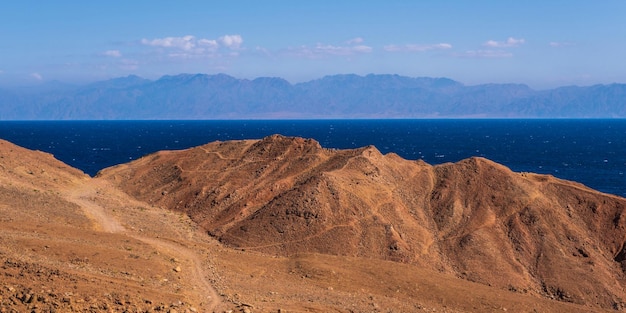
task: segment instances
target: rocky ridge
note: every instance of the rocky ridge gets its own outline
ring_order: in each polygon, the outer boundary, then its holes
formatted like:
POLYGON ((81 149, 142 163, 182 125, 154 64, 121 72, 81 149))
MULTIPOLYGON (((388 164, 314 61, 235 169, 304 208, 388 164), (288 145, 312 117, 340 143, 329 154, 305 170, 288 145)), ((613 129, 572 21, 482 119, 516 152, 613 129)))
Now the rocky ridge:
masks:
POLYGON ((164 151, 101 172, 94 179, 42 152, 28 150, 0 140, 0 312, 494 312, 598 312, 622 309, 624 256, 621 212, 625 200, 548 176, 514 172, 480 157, 438 166, 381 154, 373 147, 350 150, 326 150, 313 140, 273 136, 258 140, 219 142, 181 151, 164 151))
POLYGON ((210 234, 228 246, 288 257, 304 252, 396 261, 430 269, 497 288, 564 301, 607 308, 622 308, 624 304, 624 246, 626 231, 624 217, 625 199, 597 192, 577 183, 557 179, 551 176, 514 172, 503 166, 482 158, 472 158, 455 163, 432 166, 419 161, 405 160, 394 154, 383 155, 374 147, 349 150, 327 150, 312 140, 275 135, 261 140, 218 142, 182 151, 160 152, 131 163, 105 170, 100 175, 139 199, 187 214, 210 234))

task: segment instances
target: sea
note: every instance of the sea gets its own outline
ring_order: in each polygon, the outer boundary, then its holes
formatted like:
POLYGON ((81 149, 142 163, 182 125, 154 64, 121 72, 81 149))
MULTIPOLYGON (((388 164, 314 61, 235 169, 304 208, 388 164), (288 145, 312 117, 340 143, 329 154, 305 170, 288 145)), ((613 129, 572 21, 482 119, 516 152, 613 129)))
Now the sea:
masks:
POLYGON ((93 176, 103 168, 131 161, 156 151, 184 149, 219 140, 258 139, 274 134, 312 138, 327 148, 347 149, 373 145, 383 153, 393 152, 409 160, 421 159, 430 164, 453 162, 474 156, 484 157, 504 165, 515 171, 548 174, 561 178, 576 181, 600 191, 626 197, 626 119, 395 119, 391 120, 243 120, 157 121, 0 121, 0 137, 23 147, 51 153, 58 159, 93 176))

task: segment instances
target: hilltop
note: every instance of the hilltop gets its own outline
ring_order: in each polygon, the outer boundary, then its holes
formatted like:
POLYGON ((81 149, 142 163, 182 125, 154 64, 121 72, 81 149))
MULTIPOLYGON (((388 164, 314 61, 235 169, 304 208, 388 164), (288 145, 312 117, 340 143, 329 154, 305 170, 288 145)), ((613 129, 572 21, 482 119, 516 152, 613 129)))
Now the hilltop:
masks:
POLYGON ((434 166, 418 161, 405 160, 394 154, 383 155, 373 146, 349 150, 324 149, 315 140, 274 135, 260 140, 216 142, 180 151, 162 151, 125 164, 105 169, 94 179, 42 152, 24 149, 0 140, 0 261, 0 309, 21 311, 112 312, 227 312, 390 312, 427 311, 447 312, 598 312, 623 309, 625 242, 623 211, 626 199, 594 191, 579 184, 544 175, 517 173, 486 159, 476 158, 434 166))

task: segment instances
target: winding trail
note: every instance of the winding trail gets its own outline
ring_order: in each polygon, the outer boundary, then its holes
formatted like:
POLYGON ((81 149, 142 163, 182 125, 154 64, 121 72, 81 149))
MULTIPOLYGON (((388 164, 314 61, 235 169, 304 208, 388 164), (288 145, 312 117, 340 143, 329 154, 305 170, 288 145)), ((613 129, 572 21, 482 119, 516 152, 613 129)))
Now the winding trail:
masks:
MULTIPOLYGON (((108 214, 106 209, 97 203, 96 199, 102 195, 98 194, 100 190, 112 191, 112 198, 116 200, 122 200, 120 203, 139 202, 135 199, 130 198, 104 181, 95 179, 91 179, 90 181, 79 185, 77 187, 70 190, 64 195, 67 200, 80 206, 86 216, 94 222, 97 230, 109 233, 123 234, 152 246, 157 250, 166 254, 175 255, 176 257, 187 261, 188 267, 186 272, 190 273, 191 284, 200 290, 202 302, 207 312, 215 312, 218 306, 222 303, 220 297, 207 278, 208 276, 203 267, 203 262, 197 253, 181 244, 170 240, 142 236, 129 231, 113 216, 108 214)), ((144 202, 143 205, 147 206, 144 202)))
POLYGON ((97 194, 97 190, 86 184, 82 184, 77 188, 70 190, 66 197, 67 200, 80 206, 87 217, 91 219, 96 225, 97 230, 110 233, 124 233, 126 230, 115 218, 107 214, 103 208, 92 200, 97 194))
POLYGON ((217 292, 206 278, 207 277, 202 265, 202 262, 198 255, 191 250, 181 245, 174 242, 170 242, 160 239, 138 236, 132 236, 134 238, 151 245, 163 252, 175 255, 181 258, 186 259, 192 264, 192 267, 188 269, 192 273, 191 276, 196 281, 192 284, 199 288, 204 296, 209 310, 214 311, 221 302, 217 292))

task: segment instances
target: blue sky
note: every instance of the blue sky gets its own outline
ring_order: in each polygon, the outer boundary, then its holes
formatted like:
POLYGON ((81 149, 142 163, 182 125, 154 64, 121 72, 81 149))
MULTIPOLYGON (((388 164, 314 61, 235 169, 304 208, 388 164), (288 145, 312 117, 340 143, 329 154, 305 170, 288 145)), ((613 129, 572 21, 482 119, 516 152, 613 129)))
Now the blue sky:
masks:
POLYGON ((448 77, 469 85, 484 83, 524 83, 538 89, 569 85, 590 85, 600 83, 626 83, 626 0, 592 1, 504 1, 337 1, 236 1, 50 1, 8 0, 3 2, 0 16, 0 86, 25 85, 56 81, 78 84, 134 74, 151 79, 179 73, 224 73, 240 78, 280 76, 294 83, 342 73, 370 74, 397 74, 415 77, 448 77))

